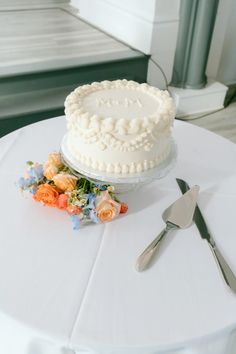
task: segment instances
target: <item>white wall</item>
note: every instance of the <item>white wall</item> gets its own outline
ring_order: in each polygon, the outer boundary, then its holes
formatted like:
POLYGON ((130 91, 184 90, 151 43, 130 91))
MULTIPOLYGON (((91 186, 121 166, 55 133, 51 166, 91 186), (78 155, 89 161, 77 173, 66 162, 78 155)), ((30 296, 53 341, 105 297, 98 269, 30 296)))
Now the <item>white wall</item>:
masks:
MULTIPOLYGON (((179 18, 179 10, 180 0, 110 0, 71 0, 71 4, 79 9, 81 17, 134 48, 139 50, 146 54, 151 54, 153 58, 162 67, 166 74, 168 81, 170 81, 172 74, 173 64, 178 30, 179 18)), ((148 73, 148 82, 161 88, 165 88, 165 83, 162 73, 150 62, 148 73)))
POLYGON ((72 0, 71 4, 79 9, 80 16, 96 26, 133 47, 138 49, 149 55, 150 51, 152 34, 156 0, 152 0, 144 1, 150 5, 143 11, 144 2, 136 0, 125 0, 121 1, 117 0, 72 0))
MULTIPOLYGON (((157 0, 156 3, 155 13, 153 27, 152 40, 150 52, 152 55, 152 59, 159 64, 164 71, 166 75, 168 83, 170 82, 172 76, 172 72, 174 63, 174 58, 176 46, 178 32, 179 20, 179 12, 180 0, 157 0)), ((148 76, 148 82, 151 84, 160 88, 165 88, 165 82, 162 75, 161 71, 156 68, 154 64, 150 61, 149 65, 148 76)))
POLYGON ((113 0, 105 0, 114 6, 119 8, 126 12, 128 12, 132 14, 149 22, 153 22, 155 14, 155 8, 156 0, 149 0, 145 1, 135 0, 125 0, 121 1, 113 0))

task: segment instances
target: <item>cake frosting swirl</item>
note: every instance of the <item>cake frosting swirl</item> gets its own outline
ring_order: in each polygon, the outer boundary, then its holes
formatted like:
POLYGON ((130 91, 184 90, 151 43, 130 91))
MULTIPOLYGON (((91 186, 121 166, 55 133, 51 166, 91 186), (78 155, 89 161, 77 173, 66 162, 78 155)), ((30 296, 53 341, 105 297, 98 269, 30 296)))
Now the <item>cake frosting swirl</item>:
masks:
POLYGON ((172 99, 167 91, 160 90, 145 83, 141 84, 130 80, 109 81, 95 82, 89 85, 80 86, 67 96, 65 103, 65 112, 67 121, 68 135, 67 143, 70 153, 76 161, 90 168, 103 172, 122 175, 138 173, 147 170, 156 166, 166 159, 170 151, 171 128, 175 114, 175 107, 172 99))

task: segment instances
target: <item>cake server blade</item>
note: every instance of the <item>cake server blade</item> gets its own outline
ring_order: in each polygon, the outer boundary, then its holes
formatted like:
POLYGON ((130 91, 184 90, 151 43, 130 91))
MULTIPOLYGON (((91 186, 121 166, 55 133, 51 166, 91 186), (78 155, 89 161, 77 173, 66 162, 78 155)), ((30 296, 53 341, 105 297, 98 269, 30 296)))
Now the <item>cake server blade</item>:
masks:
POLYGON ((148 246, 138 258, 136 263, 136 267, 137 271, 142 271, 146 269, 149 265, 153 257, 160 245, 162 240, 164 239, 164 236, 172 230, 182 228, 186 228, 190 226, 192 222, 198 194, 199 190, 199 186, 194 186, 188 191, 180 198, 171 205, 163 212, 162 217, 166 224, 166 226, 162 231, 148 246))
MULTIPOLYGON (((209 234, 208 228, 200 210, 197 204, 196 206, 193 219, 197 227, 202 238, 207 240, 210 241, 211 237, 210 232, 209 234)), ((177 182, 180 189, 183 194, 187 192, 190 188, 189 186, 184 180, 180 179, 176 179, 177 182)))
MULTIPOLYGON (((218 266, 224 279, 226 283, 235 294, 236 292, 236 278, 233 272, 223 256, 219 250, 214 240, 209 231, 203 216, 197 204, 196 206, 193 219, 197 227, 202 238, 206 240, 208 243, 214 256, 218 266)), ((180 189, 183 194, 190 189, 189 185, 184 180, 180 179, 176 179, 177 182, 180 189)))

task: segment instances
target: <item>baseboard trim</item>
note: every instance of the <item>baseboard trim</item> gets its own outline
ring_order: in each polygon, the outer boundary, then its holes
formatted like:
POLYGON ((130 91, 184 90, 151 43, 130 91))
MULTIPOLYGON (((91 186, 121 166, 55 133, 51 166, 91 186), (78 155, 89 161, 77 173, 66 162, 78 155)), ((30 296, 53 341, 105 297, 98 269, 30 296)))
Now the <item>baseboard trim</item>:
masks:
POLYGON ((226 107, 231 103, 236 102, 236 83, 234 84, 228 85, 228 89, 225 99, 224 103, 224 107, 226 107))
POLYGON ((70 1, 68 0, 27 0, 19 2, 18 3, 13 1, 10 4, 10 1, 6 0, 5 1, 1 1, 0 7, 0 11, 15 11, 22 10, 35 9, 39 9, 51 7, 64 7, 68 6, 69 8, 70 1))
POLYGON ((220 109, 224 107, 224 103, 228 87, 224 85, 219 82, 213 81, 209 81, 205 88, 193 90, 191 89, 183 89, 169 86, 169 90, 175 102, 177 110, 177 117, 192 116, 213 111, 220 109))

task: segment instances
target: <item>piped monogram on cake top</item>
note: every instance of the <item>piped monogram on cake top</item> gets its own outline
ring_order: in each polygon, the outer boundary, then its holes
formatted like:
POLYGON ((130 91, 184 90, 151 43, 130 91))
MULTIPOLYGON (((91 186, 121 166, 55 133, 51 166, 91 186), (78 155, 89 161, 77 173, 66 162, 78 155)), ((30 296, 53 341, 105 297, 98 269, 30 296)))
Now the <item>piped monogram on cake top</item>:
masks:
POLYGON ((141 108, 143 105, 140 99, 139 98, 131 99, 127 98, 121 99, 103 98, 96 98, 95 102, 97 107, 103 107, 101 106, 112 107, 121 106, 125 107, 136 106, 141 108))

